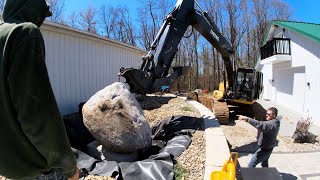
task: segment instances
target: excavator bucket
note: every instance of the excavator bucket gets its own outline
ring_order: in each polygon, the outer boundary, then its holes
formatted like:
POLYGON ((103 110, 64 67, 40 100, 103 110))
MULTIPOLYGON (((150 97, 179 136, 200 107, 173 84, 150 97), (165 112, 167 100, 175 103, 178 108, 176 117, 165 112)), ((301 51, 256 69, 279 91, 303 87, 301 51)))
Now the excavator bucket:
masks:
POLYGON ((123 76, 126 80, 125 84, 126 83, 129 84, 131 92, 137 94, 146 94, 150 92, 153 84, 152 78, 150 76, 147 72, 137 69, 131 68, 123 68, 123 67, 120 69, 120 73, 119 71, 118 76, 123 76))
POLYGON ((121 68, 119 74, 118 72, 118 76, 122 76, 126 79, 126 83, 128 83, 130 87, 130 91, 133 93, 140 94, 145 94, 149 93, 160 92, 161 91, 163 86, 169 86, 179 77, 189 75, 187 74, 191 72, 194 70, 190 67, 186 66, 181 66, 177 67, 172 67, 173 73, 165 77, 154 79, 146 72, 138 69, 130 68, 121 68))

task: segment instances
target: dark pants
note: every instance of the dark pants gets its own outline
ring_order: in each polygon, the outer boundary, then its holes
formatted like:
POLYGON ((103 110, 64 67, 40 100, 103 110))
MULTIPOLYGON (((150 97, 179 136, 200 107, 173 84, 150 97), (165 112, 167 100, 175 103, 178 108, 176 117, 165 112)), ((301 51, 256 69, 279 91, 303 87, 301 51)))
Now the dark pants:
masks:
POLYGON ((272 152, 272 149, 266 150, 259 148, 253 155, 251 160, 248 165, 249 168, 253 168, 256 167, 257 164, 261 163, 261 166, 264 167, 269 167, 268 161, 270 156, 272 152))

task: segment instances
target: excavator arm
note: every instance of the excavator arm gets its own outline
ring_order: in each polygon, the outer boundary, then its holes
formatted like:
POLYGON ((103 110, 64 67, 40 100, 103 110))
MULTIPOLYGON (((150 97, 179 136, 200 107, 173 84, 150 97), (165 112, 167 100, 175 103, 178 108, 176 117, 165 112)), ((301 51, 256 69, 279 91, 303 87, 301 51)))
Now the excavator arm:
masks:
POLYGON ((178 77, 182 74, 185 69, 184 67, 173 67, 173 73, 169 75, 169 71, 175 54, 176 54, 178 45, 188 27, 191 26, 195 29, 213 45, 222 56, 227 72, 229 84, 229 87, 233 87, 234 78, 233 75, 233 68, 230 56, 232 53, 232 49, 228 41, 224 38, 207 12, 200 11, 194 8, 195 0, 179 0, 172 12, 167 15, 155 39, 151 45, 151 47, 147 55, 142 58, 142 63, 139 69, 129 68, 121 68, 119 75, 124 77, 129 85, 132 93, 143 94, 160 91, 162 86, 168 86, 178 77))

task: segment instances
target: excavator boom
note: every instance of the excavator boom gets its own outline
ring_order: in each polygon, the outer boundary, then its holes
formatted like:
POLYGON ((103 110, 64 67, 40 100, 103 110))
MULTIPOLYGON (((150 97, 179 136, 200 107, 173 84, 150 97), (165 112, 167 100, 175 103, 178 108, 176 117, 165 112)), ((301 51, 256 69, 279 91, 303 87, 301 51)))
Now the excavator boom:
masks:
POLYGON ((208 13, 195 9, 195 0, 178 0, 173 10, 166 17, 155 39, 151 45, 151 47, 147 55, 142 58, 142 63, 139 69, 129 68, 121 68, 119 75, 124 77, 129 85, 131 92, 139 94, 153 93, 154 92, 160 91, 162 86, 170 86, 174 80, 184 73, 186 69, 185 67, 171 67, 175 55, 177 51, 178 44, 179 44, 188 27, 191 26, 195 29, 213 45, 222 56, 227 71, 229 87, 233 87, 234 79, 233 74, 233 66, 230 57, 232 53, 232 49, 230 45, 223 35, 219 31, 213 20, 208 13), (168 74, 171 68, 173 69, 173 74, 168 74))

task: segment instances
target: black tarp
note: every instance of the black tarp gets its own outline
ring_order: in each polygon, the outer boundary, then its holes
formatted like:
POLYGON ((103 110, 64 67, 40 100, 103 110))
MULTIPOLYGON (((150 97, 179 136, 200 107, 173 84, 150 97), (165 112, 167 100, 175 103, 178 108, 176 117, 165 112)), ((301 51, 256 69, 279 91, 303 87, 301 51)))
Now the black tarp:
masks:
MULTIPOLYGON (((189 145, 191 141, 191 135, 196 130, 202 130, 204 126, 202 118, 198 118, 186 116, 173 116, 160 122, 152 127, 152 146, 149 148, 140 152, 140 160, 135 162, 122 162, 118 163, 114 161, 98 160, 89 155, 87 150, 85 148, 87 141, 92 140, 92 136, 88 132, 84 126, 82 121, 70 122, 65 123, 71 145, 75 145, 81 150, 73 149, 77 159, 78 166, 81 171, 81 178, 85 177, 89 175, 112 176, 119 180, 121 179, 128 180, 134 179, 151 180, 169 180, 174 179, 173 168, 175 158, 182 154, 182 153, 189 145), (81 144, 82 141, 74 137, 80 137, 87 140, 81 144)), ((71 120, 65 119, 66 122, 71 120)))

